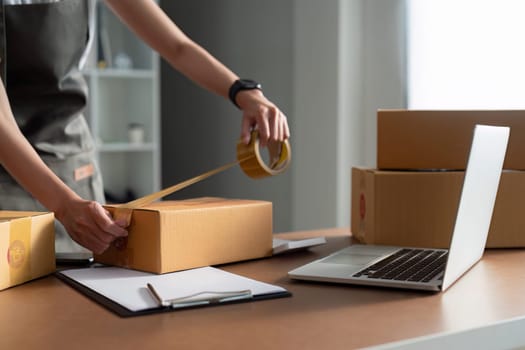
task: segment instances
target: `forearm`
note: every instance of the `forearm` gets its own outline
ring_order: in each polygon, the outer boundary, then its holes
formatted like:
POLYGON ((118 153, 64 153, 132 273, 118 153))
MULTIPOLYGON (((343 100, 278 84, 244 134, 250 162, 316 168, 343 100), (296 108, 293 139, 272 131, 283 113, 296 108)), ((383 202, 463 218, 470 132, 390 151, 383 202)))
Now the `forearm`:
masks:
MULTIPOLYGON (((199 85, 223 97, 228 98, 230 87, 239 77, 221 63, 209 53, 186 36, 157 5, 153 0, 106 0, 106 2, 121 19, 139 36, 171 64, 174 68, 199 85)), ((240 91, 235 97, 235 101, 242 111, 243 115, 241 130, 241 138, 246 144, 250 138, 250 131, 256 126, 259 130, 259 138, 263 147, 268 140, 281 141, 289 137, 289 130, 286 118, 282 112, 257 89, 240 91)))
POLYGON ((17 125, 11 112, 5 91, 2 84, 0 84, 0 162, 9 173, 30 193, 45 206, 48 210, 56 212, 60 215, 65 203, 77 197, 75 193, 70 189, 45 165, 36 152, 22 134, 17 125))
POLYGON ((235 80, 240 78, 223 65, 202 48, 195 43, 191 42, 183 45, 179 48, 178 52, 167 53, 166 58, 172 66, 199 85, 227 99, 229 89, 235 80))
POLYGON ((20 135, 13 134, 11 130, 7 130, 7 136, 3 127, 0 133, 0 158, 4 167, 17 181, 21 185, 47 208, 51 211, 61 213, 61 208, 66 202, 75 198, 76 196, 42 161, 26 140, 20 135))
POLYGON ((229 88, 238 76, 184 34, 158 6, 151 0, 105 0, 108 5, 132 30, 165 59, 177 70, 199 85, 217 94, 227 98, 229 88))

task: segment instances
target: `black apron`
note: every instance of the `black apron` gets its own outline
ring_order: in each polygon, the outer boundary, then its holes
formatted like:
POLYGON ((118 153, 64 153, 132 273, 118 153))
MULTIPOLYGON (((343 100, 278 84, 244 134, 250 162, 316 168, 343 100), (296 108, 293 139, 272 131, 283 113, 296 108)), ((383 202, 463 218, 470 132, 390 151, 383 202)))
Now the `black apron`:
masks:
MULTIPOLYGON (((15 118, 23 133, 49 167, 70 187, 83 198, 104 202, 102 182, 94 156, 94 144, 86 120, 82 114, 87 102, 87 85, 79 69, 80 62, 86 53, 89 35, 90 0, 26 0, 22 2, 14 0, 0 0, 0 71, 15 118)), ((13 210, 47 210, 28 194, 4 169, 0 166, 0 209, 13 210)), ((62 226, 57 222, 56 250, 61 252, 83 250, 67 234, 62 226)))

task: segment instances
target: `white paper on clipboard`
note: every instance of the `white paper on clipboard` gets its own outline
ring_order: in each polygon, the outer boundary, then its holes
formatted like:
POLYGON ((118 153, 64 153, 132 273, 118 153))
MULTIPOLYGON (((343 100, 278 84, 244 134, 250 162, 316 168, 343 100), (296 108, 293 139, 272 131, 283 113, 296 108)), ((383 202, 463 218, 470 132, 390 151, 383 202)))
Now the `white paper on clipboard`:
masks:
POLYGON ((212 291, 217 293, 234 291, 251 290, 251 297, 283 293, 288 291, 282 287, 258 281, 211 267, 205 267, 165 274, 160 275, 116 267, 90 267, 92 268, 75 269, 60 271, 59 273, 134 312, 158 308, 159 304, 148 289, 147 284, 152 284, 163 299, 169 299, 186 298, 194 294, 198 295, 205 291, 212 291))

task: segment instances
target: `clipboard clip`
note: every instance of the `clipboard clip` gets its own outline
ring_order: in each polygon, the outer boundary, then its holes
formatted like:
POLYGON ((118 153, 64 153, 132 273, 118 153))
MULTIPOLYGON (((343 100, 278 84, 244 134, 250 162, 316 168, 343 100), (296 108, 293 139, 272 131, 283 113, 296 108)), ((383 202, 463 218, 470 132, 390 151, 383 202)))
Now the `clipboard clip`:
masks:
POLYGON ((179 308, 202 305, 208 305, 247 299, 253 298, 251 290, 227 291, 203 291, 182 297, 171 299, 163 299, 154 288, 152 284, 147 283, 147 288, 160 306, 174 308, 179 308))

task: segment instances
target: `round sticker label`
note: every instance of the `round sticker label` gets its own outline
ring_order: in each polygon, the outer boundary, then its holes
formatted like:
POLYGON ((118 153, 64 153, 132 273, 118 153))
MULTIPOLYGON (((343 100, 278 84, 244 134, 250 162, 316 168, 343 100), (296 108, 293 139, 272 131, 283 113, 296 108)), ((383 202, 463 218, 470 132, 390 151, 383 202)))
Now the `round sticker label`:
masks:
POLYGON ((9 266, 13 268, 18 268, 22 266, 25 260, 26 250, 24 245, 22 241, 18 240, 14 240, 10 245, 8 251, 7 258, 9 266))

